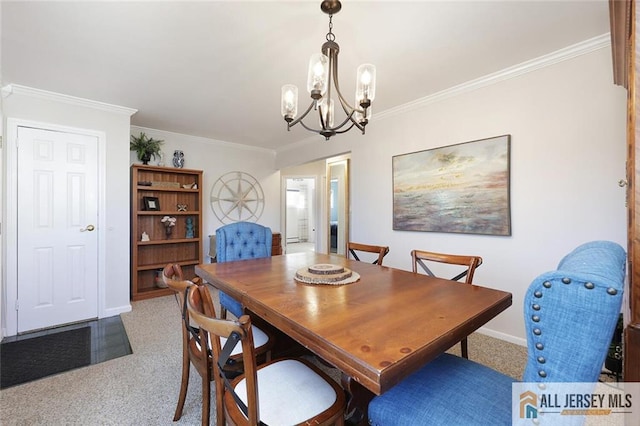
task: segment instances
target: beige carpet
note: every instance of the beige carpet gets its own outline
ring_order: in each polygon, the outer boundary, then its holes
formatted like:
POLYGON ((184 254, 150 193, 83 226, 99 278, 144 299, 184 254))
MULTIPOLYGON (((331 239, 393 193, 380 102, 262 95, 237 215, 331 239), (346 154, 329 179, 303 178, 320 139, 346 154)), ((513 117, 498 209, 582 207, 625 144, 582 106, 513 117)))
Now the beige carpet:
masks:
MULTIPOLYGON (((122 316, 134 354, 86 367, 0 391, 0 424, 5 425, 194 425, 200 425, 201 398, 200 378, 193 368, 182 420, 176 423, 172 422, 180 381, 181 338, 180 331, 180 318, 177 305, 173 295, 133 303, 133 311, 122 316)), ((523 371, 526 359, 525 348, 475 333, 469 339, 469 353, 471 358, 519 379, 523 371)), ((459 344, 450 351, 459 354, 459 344)), ((215 418, 212 405, 211 420, 215 418)))

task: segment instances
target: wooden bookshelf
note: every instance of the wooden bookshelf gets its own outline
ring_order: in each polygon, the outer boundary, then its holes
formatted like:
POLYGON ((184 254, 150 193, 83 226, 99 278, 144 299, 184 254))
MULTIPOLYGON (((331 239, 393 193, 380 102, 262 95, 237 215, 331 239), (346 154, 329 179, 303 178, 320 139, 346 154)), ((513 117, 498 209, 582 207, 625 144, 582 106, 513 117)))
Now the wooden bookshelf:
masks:
POLYGON ((186 169, 139 165, 131 165, 131 300, 139 300, 171 294, 172 290, 158 287, 156 282, 158 274, 167 263, 180 263, 187 278, 195 276, 194 266, 203 262, 202 243, 203 239, 202 224, 202 171, 186 169), (161 220, 166 215, 177 219, 170 235, 166 235, 166 229, 161 220), (192 238, 187 238, 187 220, 190 216, 194 226, 192 238), (149 235, 149 241, 141 241, 143 231, 149 235), (186 211, 178 211, 178 204, 186 206, 186 211), (145 203, 145 197, 150 197, 151 203, 145 203), (148 210, 149 207, 159 208, 159 210, 148 210))

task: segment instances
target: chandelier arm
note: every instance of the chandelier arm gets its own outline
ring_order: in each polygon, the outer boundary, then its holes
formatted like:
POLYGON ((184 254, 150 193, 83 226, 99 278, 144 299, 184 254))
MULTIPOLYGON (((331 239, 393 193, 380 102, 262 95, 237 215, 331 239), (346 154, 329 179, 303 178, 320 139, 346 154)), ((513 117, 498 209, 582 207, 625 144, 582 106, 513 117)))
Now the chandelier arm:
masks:
MULTIPOLYGON (((350 128, 357 124, 352 117, 352 113, 351 115, 347 116, 347 118, 341 123, 337 126, 335 126, 331 128, 329 128, 329 130, 333 130, 337 133, 341 133, 343 132, 338 132, 336 131, 340 129, 343 127, 348 123, 350 122, 353 123, 350 127, 350 128)), ((359 126, 358 126, 359 128, 361 127, 359 126)))
POLYGON ((349 102, 344 98, 342 94, 339 86, 338 75, 337 76, 338 70, 338 56, 336 52, 332 51, 331 54, 334 60, 334 67, 332 68, 334 85, 344 112, 348 115, 351 113, 347 110, 355 111, 360 113, 365 114, 365 110, 355 108, 351 106, 349 102))
POLYGON ((338 131, 336 131, 336 134, 341 134, 346 132, 350 130, 355 126, 359 128, 360 130, 364 131, 364 129, 360 127, 357 123, 352 121, 350 126, 346 129, 338 131))
MULTIPOLYGON (((364 134, 365 128, 365 126, 360 124, 352 119, 351 120, 354 126, 356 126, 360 131, 361 129, 362 134, 364 134)), ((352 125, 349 129, 352 127, 353 127, 352 125)))
MULTIPOLYGON (((334 69, 334 63, 336 54, 334 50, 330 48, 329 53, 329 69, 327 85, 325 104, 328 111, 330 110, 329 106, 332 98, 332 75, 331 70, 334 69)), ((323 119, 320 113, 320 122, 323 129, 326 129, 326 124, 323 119)), ((334 120, 335 118, 335 108, 333 112, 334 114, 334 120)))
POLYGON ((304 124, 300 121, 304 119, 314 106, 316 101, 312 101, 311 103, 305 112, 299 117, 293 121, 289 123, 288 124, 289 129, 290 128, 299 123, 304 124))
POLYGON ((327 130, 327 124, 324 119, 322 113, 322 107, 321 105, 318 109, 320 126, 321 126, 322 130, 327 130))
POLYGON ((308 126, 302 121, 300 121, 299 124, 307 130, 312 132, 320 134, 320 131, 322 130, 315 129, 308 126))

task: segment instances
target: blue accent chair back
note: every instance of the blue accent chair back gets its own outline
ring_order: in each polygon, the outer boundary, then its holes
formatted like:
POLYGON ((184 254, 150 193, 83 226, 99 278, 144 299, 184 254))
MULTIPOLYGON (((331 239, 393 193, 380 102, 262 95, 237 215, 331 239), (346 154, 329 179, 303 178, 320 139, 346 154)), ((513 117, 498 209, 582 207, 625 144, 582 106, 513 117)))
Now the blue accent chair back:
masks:
MULTIPOLYGON (((251 259, 258 258, 270 257, 272 253, 272 232, 270 228, 251 222, 236 222, 221 227, 216 230, 216 254, 218 263, 251 259)), ((220 301, 223 310, 227 310, 232 313, 238 318, 243 314, 243 309, 240 303, 223 292, 220 292, 220 301)))
POLYGON ((524 304, 526 334, 528 343, 528 359, 523 378, 524 382, 594 382, 598 380, 620 314, 626 270, 626 254, 624 249, 616 243, 605 241, 594 241, 578 247, 560 261, 556 271, 547 272, 537 277, 527 291, 524 304))
MULTIPOLYGON (((524 315, 528 357, 523 377, 523 382, 597 382, 621 311, 626 269, 626 252, 619 244, 608 241, 592 241, 579 246, 561 260, 556 270, 540 274, 530 285, 524 299, 524 315)), ((443 354, 388 391, 372 400, 368 409, 370 425, 381 426, 414 424, 437 425, 463 424, 468 425, 512 425, 512 385, 516 380, 481 364, 449 354, 443 354)))

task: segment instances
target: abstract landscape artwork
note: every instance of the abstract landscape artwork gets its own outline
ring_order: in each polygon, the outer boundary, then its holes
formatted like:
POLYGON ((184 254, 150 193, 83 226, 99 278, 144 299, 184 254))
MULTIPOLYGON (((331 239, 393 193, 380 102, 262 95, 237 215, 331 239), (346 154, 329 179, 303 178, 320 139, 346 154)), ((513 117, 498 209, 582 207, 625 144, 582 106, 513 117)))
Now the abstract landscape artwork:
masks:
POLYGON ((510 134, 411 153, 393 156, 393 230, 479 234, 505 236, 511 235, 510 205, 510 134))

